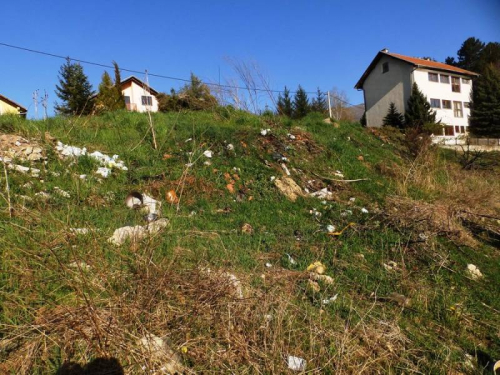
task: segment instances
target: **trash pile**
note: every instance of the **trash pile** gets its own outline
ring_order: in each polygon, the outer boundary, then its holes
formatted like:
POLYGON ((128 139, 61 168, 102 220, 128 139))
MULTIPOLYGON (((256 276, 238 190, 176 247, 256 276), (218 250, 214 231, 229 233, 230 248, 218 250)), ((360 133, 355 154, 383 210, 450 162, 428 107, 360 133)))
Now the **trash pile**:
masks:
POLYGON ((82 156, 87 155, 91 158, 99 162, 101 165, 95 173, 99 175, 104 178, 108 178, 111 173, 112 169, 117 169, 127 171, 128 169, 124 164, 123 160, 119 160, 119 155, 114 155, 111 157, 98 151, 95 151, 91 153, 87 153, 87 149, 74 146, 66 145, 59 141, 58 141, 56 145, 56 149, 62 157, 72 157, 77 158, 82 156))
POLYGON ((22 137, 16 135, 6 134, 2 134, 0 137, 0 156, 2 156, 6 162, 10 162, 13 159, 17 159, 21 161, 38 161, 45 159, 42 152, 42 148, 38 144, 29 141, 22 137))

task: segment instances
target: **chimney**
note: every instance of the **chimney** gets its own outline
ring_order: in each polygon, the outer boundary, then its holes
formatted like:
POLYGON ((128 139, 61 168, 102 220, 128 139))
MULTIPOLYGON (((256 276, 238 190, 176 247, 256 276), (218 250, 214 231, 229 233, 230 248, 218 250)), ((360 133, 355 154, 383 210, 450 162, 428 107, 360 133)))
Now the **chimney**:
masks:
POLYGON ((386 53, 387 53, 390 51, 386 48, 385 48, 381 50, 381 52, 386 53))

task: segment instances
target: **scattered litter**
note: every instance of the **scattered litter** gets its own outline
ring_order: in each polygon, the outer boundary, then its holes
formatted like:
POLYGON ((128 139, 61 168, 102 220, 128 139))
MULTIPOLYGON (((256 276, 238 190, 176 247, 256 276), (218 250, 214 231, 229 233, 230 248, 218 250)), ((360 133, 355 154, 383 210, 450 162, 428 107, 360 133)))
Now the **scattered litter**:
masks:
POLYGON ((360 161, 364 161, 364 159, 363 155, 360 155, 356 158, 360 161))
POLYGON ((307 287, 312 291, 317 293, 318 292, 321 290, 320 286, 317 282, 310 279, 308 281, 307 287))
POLYGON ((46 192, 40 191, 42 192, 34 193, 35 197, 42 199, 44 201, 45 201, 49 200, 51 196, 46 192))
POLYGON ((346 210, 342 212, 341 212, 340 216, 342 217, 346 217, 350 215, 352 215, 352 210, 346 210))
POLYGON ((241 231, 244 233, 248 234, 252 234, 253 232, 253 227, 248 223, 244 223, 242 226, 241 231))
POLYGON ((355 202, 356 198, 354 197, 352 197, 348 200, 351 202, 355 202))
POLYGON ((157 220, 158 220, 159 216, 155 213, 150 213, 144 216, 144 220, 149 223, 153 222, 157 220))
POLYGON ((289 355, 288 358, 288 368, 293 371, 306 371, 307 361, 302 358, 294 356, 289 355))
POLYGON ((388 271, 398 270, 398 265, 397 263, 393 261, 389 261, 388 263, 383 263, 383 267, 388 271))
POLYGON ((56 150, 63 156, 66 156, 79 157, 87 154, 87 150, 84 146, 84 148, 80 148, 75 146, 64 145, 62 142, 58 141, 56 146, 56 150))
POLYGON ((290 133, 286 135, 290 138, 288 139, 295 140, 296 138, 296 136, 292 134, 291 135, 290 133))
POLYGON ((228 144, 226 147, 227 150, 230 151, 234 151, 234 145, 232 144, 228 144))
POLYGON ((312 263, 308 266, 306 270, 310 272, 313 272, 317 274, 322 274, 324 273, 326 268, 325 267, 320 261, 315 261, 317 262, 312 263))
POLYGON ((207 150, 203 152, 203 155, 208 158, 212 158, 213 152, 209 150, 207 150))
POLYGON ((272 266, 272 264, 268 262, 266 262, 265 265, 267 268, 271 268, 272 266))
POLYGON ((333 278, 327 275, 320 274, 312 272, 309 275, 310 279, 316 281, 320 281, 330 285, 332 285, 334 282, 333 278))
POLYGON ((168 203, 175 204, 179 202, 179 199, 175 191, 173 190, 171 190, 166 193, 166 199, 168 203))
POLYGON ((303 195, 302 189, 300 187, 292 178, 286 176, 282 178, 273 180, 275 185, 281 193, 285 195, 288 199, 295 202, 298 197, 303 195))
POLYGON ((270 179, 271 183, 272 182, 277 178, 275 176, 271 176, 270 179))
POLYGON ((311 209, 309 212, 310 214, 315 216, 317 217, 321 217, 322 215, 322 213, 320 212, 315 208, 311 209))
POLYGON ((6 157, 0 157, 0 161, 4 162, 10 170, 14 170, 20 172, 24 174, 30 173, 32 177, 39 177, 40 171, 39 169, 35 168, 26 167, 21 165, 13 164, 11 163, 11 159, 6 157))
POLYGON ((142 194, 142 207, 143 205, 142 211, 148 213, 156 213, 160 210, 161 206, 161 202, 160 202, 149 196, 145 194, 142 194))
POLYGON ((211 161, 207 160, 206 162, 205 160, 203 164, 206 166, 210 166, 212 164, 211 161))
POLYGON ((84 270, 86 271, 90 269, 92 267, 86 263, 82 261, 75 261, 67 265, 71 268, 74 268, 84 270))
POLYGON ((263 136, 265 136, 271 132, 272 131, 268 128, 269 129, 261 129, 260 134, 263 136))
POLYGON ((344 178, 344 174, 340 171, 338 170, 333 174, 337 177, 344 178))
POLYGON ((280 164, 282 168, 285 172, 287 176, 290 176, 291 174, 289 170, 285 164, 283 163, 280 164))
POLYGON ((135 242, 145 238, 149 235, 153 235, 158 233, 168 225, 169 220, 164 218, 148 224, 144 226, 126 226, 115 230, 112 237, 110 237, 107 241, 113 244, 119 246, 123 244, 128 240, 135 242))
POLYGON ((54 191, 59 195, 65 198, 70 198, 71 196, 67 191, 63 190, 58 187, 54 187, 54 191))
POLYGON ((104 178, 108 178, 111 173, 111 169, 110 169, 106 167, 99 167, 95 173, 103 177, 104 178))
POLYGON ((85 174, 81 174, 80 176, 79 174, 79 179, 84 180, 88 179, 87 178, 87 175, 85 174))
POLYGON ((142 194, 138 192, 134 191, 130 193, 126 196, 125 202, 127 207, 133 209, 137 209, 141 207, 143 202, 142 201, 142 194))
POLYGON ((310 196, 313 197, 320 199, 327 200, 332 200, 333 198, 333 193, 329 191, 328 191, 327 187, 312 193, 310 193, 310 196))
POLYGON ((468 264, 467 266, 467 270, 471 278, 475 280, 482 278, 483 276, 478 267, 473 264, 468 264))
POLYGON ((193 163, 186 163, 185 166, 189 168, 193 166, 195 164, 193 163))
POLYGON ((336 227, 335 226, 330 224, 331 225, 327 225, 326 230, 327 228, 328 233, 332 233, 336 231, 336 227))
POLYGON ((362 213, 364 214, 368 214, 369 212, 367 209, 363 207, 361 210, 362 213))
POLYGON ((337 232, 328 233, 328 235, 335 236, 341 236, 345 230, 351 227, 355 226, 355 224, 354 222, 350 222, 349 224, 344 227, 341 231, 337 232))
POLYGON ((323 299, 322 302, 323 305, 327 305, 336 301, 338 297, 338 293, 333 296, 327 299, 323 299))
POLYGON ((91 232, 89 228, 70 228, 70 232, 77 235, 85 235, 91 232))
POLYGON ((193 140, 191 139, 193 138, 189 138, 187 139, 183 142, 187 143, 193 140))
POLYGON ((296 265, 297 263, 294 258, 287 253, 286 253, 289 263, 293 265, 296 265))
POLYGON ((421 241, 426 241, 428 240, 428 236, 427 235, 423 233, 419 233, 419 235, 418 236, 421 241))

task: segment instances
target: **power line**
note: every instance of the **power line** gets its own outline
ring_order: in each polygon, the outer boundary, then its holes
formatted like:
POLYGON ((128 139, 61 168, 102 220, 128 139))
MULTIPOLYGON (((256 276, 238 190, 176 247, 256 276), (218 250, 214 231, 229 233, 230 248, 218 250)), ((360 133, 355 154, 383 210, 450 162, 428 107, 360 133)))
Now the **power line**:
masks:
MULTIPOLYGON (((44 51, 36 50, 28 48, 0 42, 0 46, 11 48, 24 51, 56 58, 60 59, 69 60, 84 64, 102 67, 105 68, 114 69, 114 66, 70 57, 56 54, 44 51)), ((239 89, 251 91, 256 91, 270 93, 283 93, 283 90, 279 90, 259 88, 252 88, 240 86, 234 86, 211 82, 201 81, 204 85, 215 86, 223 88, 239 89)), ((191 82, 191 80, 183 78, 170 76, 161 74, 149 73, 148 71, 148 76, 184 82, 191 82)), ((119 67, 120 71, 138 74, 143 74, 146 72, 132 69, 128 69, 119 67)), ((354 106, 351 103, 337 96, 333 96, 339 101, 350 106, 354 106)), ((306 91, 307 94, 316 94, 316 92, 310 92, 306 91)), ((288 91, 293 94, 298 91, 288 91)))

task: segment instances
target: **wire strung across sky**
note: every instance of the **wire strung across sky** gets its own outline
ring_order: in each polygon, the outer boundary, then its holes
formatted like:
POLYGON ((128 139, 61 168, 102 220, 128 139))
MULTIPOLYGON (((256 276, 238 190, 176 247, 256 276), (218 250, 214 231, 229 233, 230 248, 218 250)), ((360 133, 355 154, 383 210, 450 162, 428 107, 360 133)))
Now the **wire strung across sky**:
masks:
MULTIPOLYGON (((61 59, 74 61, 79 63, 107 68, 114 69, 114 66, 90 61, 74 58, 69 56, 65 56, 43 51, 28 48, 0 42, 0 46, 16 49, 24 51, 61 59)), ((201 81, 207 85, 230 89, 237 89, 270 93, 276 93, 280 94, 285 92, 282 90, 269 89, 261 88, 252 88, 240 86, 235 86, 216 83, 201 81)), ((157 74, 148 72, 146 70, 142 71, 132 69, 128 69, 120 67, 120 71, 138 74, 143 74, 147 73, 148 76, 177 81, 186 82, 191 82, 191 80, 183 78, 170 76, 161 74, 157 74)), ((339 101, 350 106, 354 106, 353 104, 331 93, 329 94, 334 97, 339 101)), ((306 91, 307 94, 315 94, 318 92, 310 92, 306 91)), ((297 91, 289 91, 289 93, 293 94, 297 91)))

